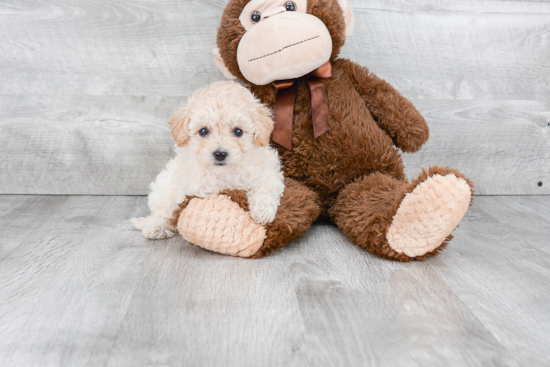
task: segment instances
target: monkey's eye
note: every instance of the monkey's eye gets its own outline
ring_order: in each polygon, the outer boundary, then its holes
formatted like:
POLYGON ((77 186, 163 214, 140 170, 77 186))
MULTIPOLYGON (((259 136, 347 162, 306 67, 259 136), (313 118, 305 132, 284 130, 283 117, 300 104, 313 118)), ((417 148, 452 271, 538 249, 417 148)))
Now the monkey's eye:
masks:
POLYGON ((199 130, 199 134, 204 137, 207 135, 208 135, 209 131, 207 128, 201 128, 203 129, 199 130))
POLYGON ((241 137, 243 135, 243 131, 239 128, 235 128, 237 129, 233 129, 235 130, 233 131, 236 137, 241 137))
POLYGON ((251 20, 253 23, 257 23, 260 22, 261 18, 261 13, 257 11, 254 11, 251 15, 251 20))
POLYGON ((286 2, 285 7, 287 11, 296 11, 296 4, 294 2, 290 1, 288 2, 286 2))

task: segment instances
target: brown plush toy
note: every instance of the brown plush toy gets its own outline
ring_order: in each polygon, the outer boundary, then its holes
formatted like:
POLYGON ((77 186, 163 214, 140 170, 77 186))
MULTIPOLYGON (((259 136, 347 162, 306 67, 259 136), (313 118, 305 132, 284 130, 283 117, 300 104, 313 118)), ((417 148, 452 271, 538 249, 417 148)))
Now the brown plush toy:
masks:
POLYGON ((356 244, 369 252, 390 260, 407 261, 434 255, 446 246, 471 203, 473 192, 473 183, 456 170, 446 167, 434 167, 423 171, 417 179, 408 183, 398 147, 405 152, 417 152, 428 139, 429 131, 426 122, 413 105, 386 82, 350 60, 338 58, 340 50, 353 28, 353 15, 346 0, 231 0, 225 9, 217 37, 218 49, 213 50, 217 65, 226 77, 238 79, 247 84, 255 95, 274 110, 275 122, 272 144, 277 148, 284 166, 286 188, 275 220, 264 227, 250 222, 245 192, 228 192, 218 198, 214 207, 211 199, 190 199, 181 205, 182 211, 177 230, 196 245, 225 254, 257 258, 270 254, 304 234, 319 217, 329 218, 356 244), (230 221, 210 221, 208 213, 214 210, 232 216, 230 221))

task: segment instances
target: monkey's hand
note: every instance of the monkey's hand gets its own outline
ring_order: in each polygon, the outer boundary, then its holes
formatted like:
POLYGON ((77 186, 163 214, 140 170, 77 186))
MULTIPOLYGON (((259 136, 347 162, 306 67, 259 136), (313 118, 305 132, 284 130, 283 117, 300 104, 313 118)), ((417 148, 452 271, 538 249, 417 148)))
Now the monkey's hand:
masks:
POLYGON ((348 60, 338 60, 344 64, 343 68, 349 72, 349 76, 358 93, 359 93, 380 127, 391 137, 395 145, 400 148, 405 152, 417 152, 429 138, 429 129, 425 120, 411 102, 404 97, 388 83, 384 80, 380 79, 366 68, 358 65, 348 60))

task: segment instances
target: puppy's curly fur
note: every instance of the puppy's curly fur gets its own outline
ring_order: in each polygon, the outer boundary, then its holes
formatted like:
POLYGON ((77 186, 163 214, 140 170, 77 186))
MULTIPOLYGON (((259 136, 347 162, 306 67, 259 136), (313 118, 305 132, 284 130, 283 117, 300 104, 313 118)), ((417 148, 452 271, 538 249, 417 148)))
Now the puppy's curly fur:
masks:
POLYGON ((284 187, 280 161, 277 152, 268 145, 273 126, 273 122, 270 110, 262 104, 245 88, 234 82, 218 82, 196 91, 170 120, 172 133, 177 144, 176 155, 151 185, 151 192, 147 201, 152 214, 147 217, 130 219, 135 227, 140 230, 146 239, 160 239, 174 236, 177 230, 173 220, 178 212, 178 204, 185 201, 187 197, 208 197, 225 190, 240 189, 246 192, 252 219, 263 225, 272 222, 275 218, 284 187))

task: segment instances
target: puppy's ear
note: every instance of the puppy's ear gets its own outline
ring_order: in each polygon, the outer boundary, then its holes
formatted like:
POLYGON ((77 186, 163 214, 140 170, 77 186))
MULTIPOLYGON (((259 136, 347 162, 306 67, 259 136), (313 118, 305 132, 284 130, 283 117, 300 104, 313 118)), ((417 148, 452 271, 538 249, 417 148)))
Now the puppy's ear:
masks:
POLYGON ((255 126, 255 134, 254 136, 256 144, 263 147, 267 146, 269 144, 271 135, 273 131, 274 122, 272 116, 271 110, 263 104, 258 104, 257 106, 252 114, 252 118, 254 122, 255 126))
POLYGON ((185 146, 189 138, 189 134, 188 125, 190 121, 188 107, 184 105, 172 116, 169 122, 171 126, 171 131, 174 139, 178 146, 181 147, 185 146))

